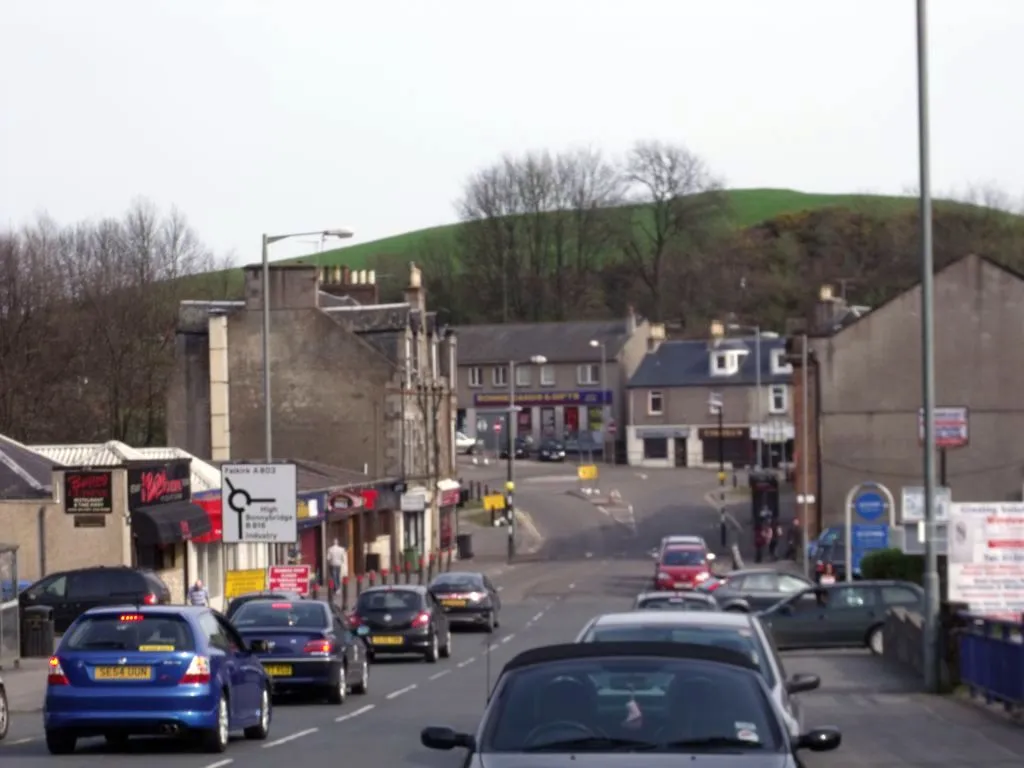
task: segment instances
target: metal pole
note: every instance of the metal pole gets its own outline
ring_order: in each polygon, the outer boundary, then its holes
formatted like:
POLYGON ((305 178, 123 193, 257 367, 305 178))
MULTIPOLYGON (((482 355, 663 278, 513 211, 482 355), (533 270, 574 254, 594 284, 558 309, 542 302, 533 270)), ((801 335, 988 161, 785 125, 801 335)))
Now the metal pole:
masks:
POLYGON ((508 561, 512 561, 515 555, 515 545, 516 519, 514 507, 514 457, 517 426, 515 415, 515 361, 510 361, 508 366, 509 406, 508 410, 507 427, 508 440, 507 451, 506 509, 508 517, 508 561))
POLYGON ((718 470, 720 510, 719 526, 720 530, 720 544, 723 550, 727 547, 727 529, 725 511, 725 485, 726 475, 724 469, 724 437, 723 433, 724 411, 724 404, 720 401, 717 408, 718 444, 718 460, 719 466, 718 470))
POLYGON ((606 355, 606 346, 604 342, 600 342, 601 360, 601 391, 602 413, 602 459, 603 463, 608 463, 607 451, 609 419, 608 417, 609 407, 605 402, 605 394, 607 391, 606 368, 607 364, 606 355))
POLYGON ((920 200, 921 295, 922 381, 924 456, 923 467, 924 477, 925 561, 923 584, 925 592, 923 665, 926 690, 939 691, 939 619, 940 603, 938 565, 935 531, 936 447, 934 428, 935 389, 934 348, 934 305, 932 221, 930 158, 926 0, 917 0, 917 69, 920 200))
POLYGON ((763 436, 762 431, 763 427, 762 402, 761 369, 761 330, 759 325, 755 329, 755 369, 756 381, 755 385, 756 393, 756 416, 758 424, 757 463, 757 468, 760 469, 764 467, 762 454, 763 436))
POLYGON ((269 238, 265 233, 262 237, 262 318, 263 324, 262 335, 264 416, 265 422, 265 458, 268 463, 272 461, 272 411, 270 365, 270 280, 269 257, 269 238))
POLYGON ((802 403, 801 408, 802 414, 801 437, 801 469, 803 502, 802 511, 802 545, 801 556, 803 560, 803 568, 805 576, 810 577, 810 562, 807 556, 809 541, 808 525, 809 521, 809 442, 810 438, 809 419, 809 379, 808 368, 809 362, 808 337, 805 333, 802 338, 801 368, 802 376, 802 403))

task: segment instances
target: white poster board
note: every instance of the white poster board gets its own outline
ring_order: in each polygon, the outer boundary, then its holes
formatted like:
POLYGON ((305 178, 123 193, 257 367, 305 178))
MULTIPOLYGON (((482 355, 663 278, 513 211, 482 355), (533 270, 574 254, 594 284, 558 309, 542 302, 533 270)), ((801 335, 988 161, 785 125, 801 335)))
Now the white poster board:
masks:
POLYGON ((947 594, 950 601, 967 603, 972 613, 1017 619, 1024 611, 1024 503, 955 503, 949 507, 947 594))
MULTIPOLYGON (((924 521, 924 488, 919 486, 902 487, 901 500, 901 523, 906 524, 916 524, 924 521)), ((952 502, 950 487, 936 487, 934 493, 934 509, 936 522, 947 522, 949 515, 949 507, 952 502)))

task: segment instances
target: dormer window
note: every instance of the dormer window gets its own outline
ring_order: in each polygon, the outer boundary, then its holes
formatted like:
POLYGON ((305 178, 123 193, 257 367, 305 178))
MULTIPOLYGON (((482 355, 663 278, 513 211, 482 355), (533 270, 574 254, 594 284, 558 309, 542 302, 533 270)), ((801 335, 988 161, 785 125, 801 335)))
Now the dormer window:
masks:
POLYGON ((729 351, 713 351, 711 358, 711 375, 716 376, 725 376, 732 375, 738 372, 739 366, 739 353, 731 350, 729 351))
POLYGON ((793 365, 786 360, 785 351, 781 349, 772 350, 771 363, 771 370, 774 375, 787 375, 793 373, 793 365))
POLYGON ((721 352, 723 353, 715 353, 714 357, 715 369, 717 371, 724 371, 728 369, 728 353, 721 352))

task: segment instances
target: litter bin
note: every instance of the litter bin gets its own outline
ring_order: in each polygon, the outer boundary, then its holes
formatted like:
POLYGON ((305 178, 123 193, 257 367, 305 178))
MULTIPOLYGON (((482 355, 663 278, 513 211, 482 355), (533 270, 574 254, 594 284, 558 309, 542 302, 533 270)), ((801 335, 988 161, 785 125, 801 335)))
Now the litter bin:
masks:
POLYGON ((33 606, 25 609, 21 612, 21 656, 28 658, 43 658, 51 656, 54 652, 55 634, 53 615, 53 608, 49 606, 33 606))
POLYGON ((368 572, 379 572, 381 568, 381 558, 379 553, 367 553, 365 556, 365 570, 368 572))
POLYGON ((457 534, 456 541, 459 560, 471 559, 474 557, 472 545, 472 534, 457 534))

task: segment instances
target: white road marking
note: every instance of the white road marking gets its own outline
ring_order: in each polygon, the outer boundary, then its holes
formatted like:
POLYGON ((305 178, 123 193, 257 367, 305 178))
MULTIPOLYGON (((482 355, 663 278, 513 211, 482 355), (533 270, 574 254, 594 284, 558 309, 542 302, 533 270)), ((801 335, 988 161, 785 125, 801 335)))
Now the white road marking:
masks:
POLYGON ((504 587, 500 585, 498 586, 497 587, 497 591, 499 592, 503 591, 504 587))
POLYGON ((598 510, 607 516, 611 517, 611 514, 609 510, 603 506, 599 505, 595 505, 596 509, 598 510))
POLYGON ((576 585, 574 584, 576 583, 570 583, 568 587, 570 589, 574 589, 576 585))
POLYGON ((417 688, 417 684, 412 684, 410 685, 392 692, 386 695, 386 699, 390 700, 402 695, 417 688))
POLYGON ((318 728, 314 727, 291 734, 290 735, 277 740, 263 745, 263 748, 269 748, 278 746, 318 732, 318 728))
MULTIPOLYGON (((30 743, 34 741, 34 737, 28 737, 5 743, 8 746, 15 746, 30 743)), ((209 765, 207 768, 211 768, 209 765)))
POLYGON ((452 671, 449 669, 443 670, 430 676, 427 680, 433 681, 438 679, 450 673, 452 671))
POLYGON ((471 657, 457 664, 457 668, 463 668, 467 666, 475 661, 475 657, 471 657))
MULTIPOLYGON (((230 758, 222 760, 209 764, 203 768, 222 768, 234 762, 234 760, 230 758)), ((22 740, 18 742, 12 742, 12 744, 23 743, 32 739, 27 740, 22 740)))
POLYGON ((644 480, 648 479, 648 475, 644 473, 636 473, 636 475, 639 479, 644 480))
POLYGON ((499 648, 499 644, 495 643, 491 644, 488 648, 489 651, 494 651, 498 649, 499 648))
MULTIPOLYGON (((364 706, 357 710, 335 718, 335 722, 343 722, 366 713, 374 709, 376 705, 370 704, 364 706)), ((207 768, 213 768, 208 766, 207 768)))
POLYGON ((504 644, 509 642, 514 639, 515 635, 516 634, 510 634, 501 639, 501 643, 504 644))
POLYGON ((544 613, 543 611, 536 613, 532 618, 531 621, 534 622, 538 621, 543 617, 544 613))

